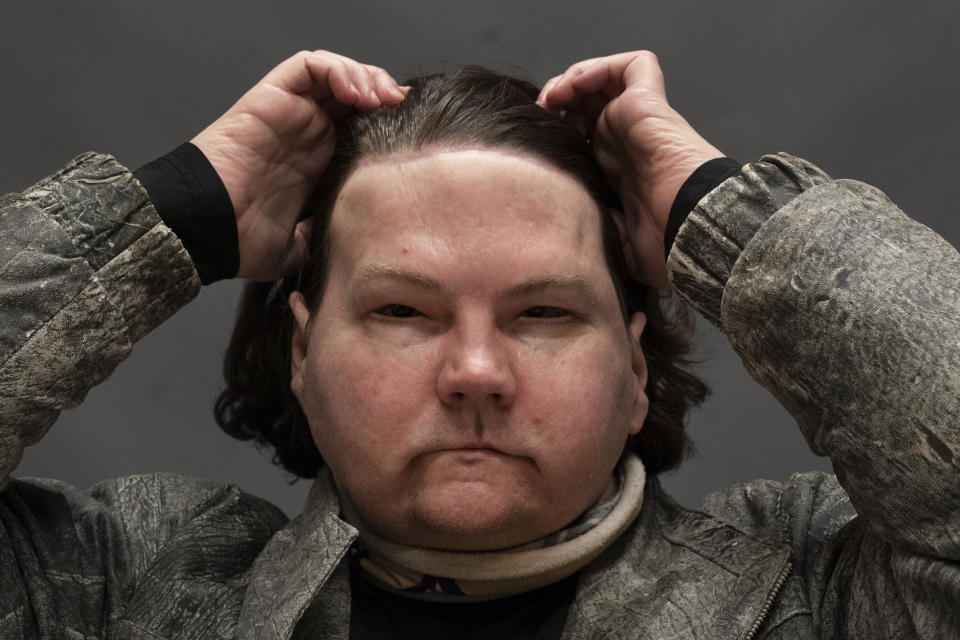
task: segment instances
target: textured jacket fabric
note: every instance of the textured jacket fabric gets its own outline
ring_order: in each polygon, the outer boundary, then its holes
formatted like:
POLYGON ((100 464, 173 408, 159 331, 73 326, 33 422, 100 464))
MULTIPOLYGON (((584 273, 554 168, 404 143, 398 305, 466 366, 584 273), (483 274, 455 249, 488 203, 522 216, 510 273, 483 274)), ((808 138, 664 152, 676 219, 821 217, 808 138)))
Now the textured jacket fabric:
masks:
MULTIPOLYGON (((880 191, 859 182, 831 179, 809 163, 781 153, 748 166, 702 199, 681 228, 667 264, 674 287, 728 336, 750 373, 791 411, 814 452, 831 457, 837 474, 797 474, 787 482, 756 481, 711 495, 699 511, 681 508, 651 479, 640 516, 628 531, 581 573, 563 638, 960 638, 960 255, 941 237, 905 216, 880 191)), ((302 514, 289 523, 278 509, 229 485, 162 474, 121 478, 81 491, 57 481, 23 481, 10 478, 24 447, 40 439, 62 409, 75 405, 127 355, 133 343, 195 296, 200 286, 189 257, 129 172, 108 156, 87 154, 23 193, 0 200, 0 638, 284 639, 349 637, 350 593, 345 555, 357 532, 341 520, 330 476, 320 473, 302 514)))

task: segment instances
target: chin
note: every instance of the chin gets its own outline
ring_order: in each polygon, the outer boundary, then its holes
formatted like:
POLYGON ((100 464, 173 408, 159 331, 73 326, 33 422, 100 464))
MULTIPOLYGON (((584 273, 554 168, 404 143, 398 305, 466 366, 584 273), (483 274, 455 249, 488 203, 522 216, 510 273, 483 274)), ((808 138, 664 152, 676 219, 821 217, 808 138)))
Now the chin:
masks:
POLYGON ((534 540, 552 532, 542 520, 543 511, 523 499, 522 490, 505 495, 484 483, 462 482, 446 484, 440 488, 422 493, 418 496, 411 514, 411 529, 417 539, 408 543, 416 546, 457 551, 484 551, 514 547, 534 540))

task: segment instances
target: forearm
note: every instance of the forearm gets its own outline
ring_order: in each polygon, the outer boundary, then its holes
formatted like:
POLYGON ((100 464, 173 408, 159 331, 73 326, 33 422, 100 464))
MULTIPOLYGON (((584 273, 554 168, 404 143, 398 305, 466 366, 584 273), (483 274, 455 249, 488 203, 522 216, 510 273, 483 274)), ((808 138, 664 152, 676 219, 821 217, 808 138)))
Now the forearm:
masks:
POLYGON ((131 345, 192 298, 200 287, 192 262, 178 239, 160 220, 141 185, 130 172, 108 156, 85 153, 59 172, 17 195, 5 196, 0 207, 0 316, 0 489, 20 460, 23 448, 41 437, 62 409, 78 404, 92 386, 105 379, 130 351, 131 345))
POLYGON ((960 453, 958 394, 960 387, 960 292, 960 259, 955 249, 930 230, 906 217, 876 189, 853 181, 832 181, 813 166, 786 155, 751 165, 701 201, 679 233, 668 263, 673 283, 682 294, 725 331, 750 373, 791 411, 815 453, 831 456, 837 475, 857 509, 875 531, 898 546, 945 558, 960 558, 955 532, 960 528, 960 487, 957 464, 960 453))

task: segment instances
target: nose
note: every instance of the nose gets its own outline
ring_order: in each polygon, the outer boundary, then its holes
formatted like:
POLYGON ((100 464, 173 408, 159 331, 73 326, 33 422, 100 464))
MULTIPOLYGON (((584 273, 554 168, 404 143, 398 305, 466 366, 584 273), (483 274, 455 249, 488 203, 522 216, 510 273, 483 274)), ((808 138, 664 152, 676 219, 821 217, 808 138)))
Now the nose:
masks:
POLYGON ((437 381, 437 393, 442 402, 451 406, 482 405, 490 403, 500 406, 508 406, 515 398, 517 382, 505 337, 493 327, 475 326, 461 327, 450 332, 443 346, 442 362, 437 381))

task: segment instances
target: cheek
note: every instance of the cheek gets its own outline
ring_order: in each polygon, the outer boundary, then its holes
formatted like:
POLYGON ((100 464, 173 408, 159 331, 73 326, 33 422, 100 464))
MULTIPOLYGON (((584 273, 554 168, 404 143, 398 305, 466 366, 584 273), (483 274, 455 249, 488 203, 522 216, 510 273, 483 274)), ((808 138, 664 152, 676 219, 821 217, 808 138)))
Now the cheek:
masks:
POLYGON ((633 397, 634 378, 630 366, 614 348, 588 348, 548 364, 532 358, 523 363, 529 402, 531 430, 545 450, 554 451, 559 458, 583 459, 585 464, 592 464, 612 456, 618 457, 628 434, 629 412, 633 397))
POLYGON ((387 353, 361 341, 325 341, 320 339, 312 343, 305 371, 303 396, 301 400, 317 445, 325 459, 334 467, 338 458, 349 464, 364 465, 375 459, 379 466, 388 463, 392 454, 400 452, 403 442, 410 439, 421 420, 424 404, 433 393, 425 355, 387 353))

